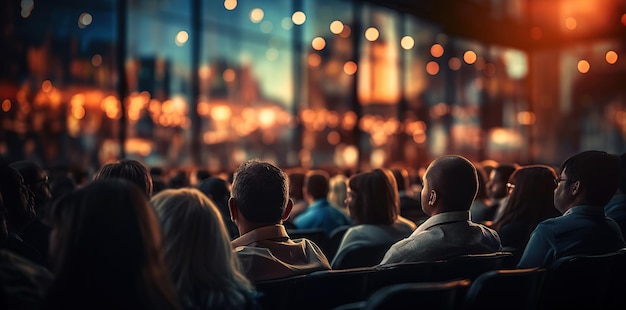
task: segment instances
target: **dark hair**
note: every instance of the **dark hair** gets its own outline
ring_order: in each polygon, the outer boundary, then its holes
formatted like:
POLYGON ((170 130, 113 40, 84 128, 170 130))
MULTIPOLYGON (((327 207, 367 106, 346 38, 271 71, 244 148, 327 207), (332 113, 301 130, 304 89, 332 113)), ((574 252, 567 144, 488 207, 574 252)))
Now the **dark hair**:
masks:
POLYGON ((235 172, 231 192, 231 196, 234 200, 239 210, 248 221, 259 223, 278 223, 282 218, 287 204, 288 198, 289 188, 286 174, 278 167, 268 162, 257 160, 250 160, 241 164, 235 172))
POLYGON ((303 189, 306 172, 303 168, 293 168, 286 172, 288 176, 289 182, 289 195, 291 199, 298 200, 303 200, 303 189))
POLYGON ((549 166, 541 165, 532 165, 523 167, 515 171, 509 179, 509 182, 515 186, 510 195, 505 211, 500 220, 494 223, 493 228, 498 230, 507 223, 519 221, 523 221, 534 227, 540 222, 548 218, 559 216, 559 213, 554 205, 554 190, 556 187, 554 180, 557 176, 555 170, 549 166))
POLYGON ((329 189, 329 174, 322 170, 312 170, 307 173, 305 177, 304 185, 306 189, 307 194, 311 196, 314 200, 325 198, 327 197, 329 189))
POLYGON ((51 255, 56 277, 48 293, 48 303, 59 308, 88 308, 98 302, 98 307, 148 309, 168 309, 175 308, 174 290, 161 257, 161 235, 158 221, 144 193, 128 181, 120 179, 96 180, 96 181, 61 198, 53 205, 50 215, 51 224, 57 233, 51 244, 51 255))
POLYGON ((410 186, 410 182, 408 170, 403 168, 395 168, 390 170, 393 174, 394 178, 396 182, 396 186, 398 191, 406 191, 410 186))
POLYGON ((3 199, 6 212, 5 217, 10 230, 16 233, 20 231, 29 223, 34 219, 36 215, 33 202, 31 199, 32 193, 24 182, 20 173, 15 169, 6 164, 0 164, 0 193, 3 199))
POLYGON ((114 178, 119 178, 127 180, 138 186, 138 187, 144 191, 147 197, 151 197, 153 189, 152 178, 146 167, 138 161, 130 159, 122 159, 122 160, 102 166, 95 174, 94 179, 95 180, 114 178))
POLYGON ((488 198, 488 195, 486 185, 486 181, 488 178, 484 169, 481 165, 476 167, 477 172, 478 190, 475 199, 484 199, 488 198))
POLYGON ((384 169, 376 169, 370 172, 360 173, 351 177, 348 184, 354 198, 348 206, 350 209, 350 214, 357 224, 377 224, 390 225, 394 223, 398 216, 399 210, 399 197, 396 182, 391 171, 384 169))
POLYGON ((444 203, 444 211, 464 211, 469 209, 477 193, 478 187, 477 173, 473 164, 464 157, 456 155, 448 155, 439 157, 433 161, 427 170, 426 177, 432 188, 440 193, 439 197, 444 203))
POLYGON ((583 202, 587 204, 594 205, 603 206, 607 204, 615 193, 617 189, 619 181, 619 157, 602 151, 584 151, 573 156, 567 159, 561 167, 567 178, 566 185, 570 185, 578 180, 583 186, 583 202))
POLYGON ((626 153, 622 153, 619 157, 620 166, 619 173, 620 177, 619 182, 619 187, 620 191, 624 194, 626 194, 626 153))

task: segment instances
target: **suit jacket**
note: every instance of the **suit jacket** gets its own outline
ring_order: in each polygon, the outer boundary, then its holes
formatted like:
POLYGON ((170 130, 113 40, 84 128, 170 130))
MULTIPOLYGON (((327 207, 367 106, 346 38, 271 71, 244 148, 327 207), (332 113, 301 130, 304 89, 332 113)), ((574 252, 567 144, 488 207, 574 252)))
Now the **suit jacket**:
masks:
POLYGON ((617 223, 621 230, 623 238, 626 239, 626 194, 620 194, 618 195, 614 195, 608 204, 604 207, 606 216, 612 219, 617 223))

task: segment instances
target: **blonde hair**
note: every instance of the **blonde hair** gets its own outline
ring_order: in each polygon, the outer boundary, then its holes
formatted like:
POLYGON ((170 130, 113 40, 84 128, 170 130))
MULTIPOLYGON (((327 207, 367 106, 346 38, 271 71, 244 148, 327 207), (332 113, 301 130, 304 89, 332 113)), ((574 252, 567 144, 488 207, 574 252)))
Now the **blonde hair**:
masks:
POLYGON ((159 218, 163 230, 165 260, 178 293, 181 305, 186 308, 200 307, 205 308, 236 309, 244 307, 248 304, 253 293, 253 287, 241 272, 239 261, 233 252, 223 220, 215 204, 199 190, 193 188, 166 189, 153 197, 151 202, 159 218))
POLYGON ((347 206, 346 207, 345 201, 347 197, 347 184, 348 178, 341 174, 334 176, 330 178, 329 182, 329 186, 328 201, 334 206, 343 210, 346 210, 347 206))

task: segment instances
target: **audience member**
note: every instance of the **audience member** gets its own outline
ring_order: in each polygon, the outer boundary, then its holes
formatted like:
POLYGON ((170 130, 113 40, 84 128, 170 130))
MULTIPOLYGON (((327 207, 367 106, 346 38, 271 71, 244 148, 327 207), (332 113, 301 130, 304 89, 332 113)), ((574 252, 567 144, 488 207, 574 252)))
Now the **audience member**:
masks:
POLYGON ((62 196, 70 193, 74 191, 77 187, 77 185, 73 178, 69 175, 60 175, 50 178, 50 186, 49 184, 51 196, 50 205, 56 200, 62 196))
POLYGON ((205 179, 198 185, 198 189, 215 203, 219 211, 229 234, 230 240, 240 236, 236 225, 231 221, 228 206, 228 200, 230 197, 230 193, 229 184, 223 179, 215 177, 210 177, 205 179))
POLYGON ((486 174, 482 166, 476 166, 477 172, 478 187, 478 191, 476 197, 472 203, 470 210, 470 217, 473 222, 482 223, 486 223, 492 220, 495 213, 496 208, 492 208, 489 199, 488 192, 485 179, 487 179, 486 174))
POLYGON ((167 185, 164 179, 163 173, 163 169, 160 167, 151 167, 149 171, 149 173, 151 177, 153 185, 153 188, 152 195, 154 195, 167 188, 167 185))
POLYGON ((49 290, 43 309, 176 309, 174 289, 161 257, 161 235, 158 221, 143 190, 123 179, 111 180, 96 180, 96 181, 63 197, 52 206, 50 219, 53 230, 50 251, 55 278, 49 290))
POLYGON ((333 230, 341 226, 353 224, 347 215, 335 208, 328 202, 327 198, 329 190, 329 176, 325 171, 319 170, 313 170, 306 174, 304 186, 304 194, 309 204, 306 210, 293 220, 295 225, 298 229, 313 229, 318 228, 323 229, 328 237, 333 230))
POLYGON ((170 177, 167 183, 167 187, 173 189, 183 188, 191 186, 190 185, 190 181, 188 175, 186 171, 181 169, 182 170, 175 171, 175 172, 174 176, 170 177))
POLYGON ((138 161, 130 159, 123 159, 113 163, 106 164, 99 169, 94 176, 94 180, 117 178, 128 180, 142 189, 148 198, 152 195, 153 187, 152 179, 149 172, 145 166, 138 161))
POLYGON ((393 174, 399 195, 400 211, 400 215, 416 223, 421 223, 428 217, 423 211, 419 199, 414 198, 410 189, 410 180, 408 171, 403 168, 396 168, 391 170, 393 174))
POLYGON ((492 211, 486 215, 487 221, 497 221, 502 215, 506 207, 508 196, 507 198, 508 190, 506 184, 513 172, 517 169, 517 165, 500 164, 493 169, 490 173, 488 182, 486 184, 488 191, 488 195, 490 199, 490 204, 488 209, 492 211))
POLYGON ((327 198, 330 204, 346 214, 347 212, 347 207, 346 203, 347 193, 347 177, 342 174, 337 174, 329 179, 329 192, 327 198))
POLYGON ((478 188, 477 173, 473 164, 465 158, 460 156, 443 156, 434 160, 427 169, 423 178, 424 186, 421 193, 422 210, 430 217, 413 232, 409 237, 398 242, 390 248, 380 264, 427 261, 445 259, 462 255, 473 254, 492 253, 501 249, 500 239, 497 232, 483 225, 471 222, 469 218, 469 208, 476 195, 478 188))
MULTIPOLYGON (((203 193, 196 189, 190 188, 183 189, 167 189, 151 198, 151 202, 159 218, 164 238, 164 249, 165 263, 168 268, 177 291, 180 305, 185 309, 255 309, 254 291, 250 283, 241 272, 239 262, 233 251, 219 210, 203 193)), ((215 178, 204 179, 201 185, 213 180, 225 181, 215 178)))
POLYGON ((567 159, 562 166, 560 177, 554 181, 557 186, 554 195, 554 205, 563 215, 559 217, 546 220, 540 223, 533 232, 518 265, 518 268, 543 267, 549 267, 559 258, 578 254, 585 255, 596 255, 605 254, 616 251, 626 246, 618 225, 612 220, 606 217, 603 208, 609 201, 616 191, 619 181, 618 164, 618 157, 599 151, 586 151, 577 154, 567 159))
POLYGON ((48 176, 42 168, 32 161, 18 161, 10 164, 10 166, 18 171, 23 178, 25 184, 33 195, 34 204, 34 208, 36 215, 35 219, 25 227, 21 235, 24 242, 35 248, 41 255, 44 262, 49 262, 47 258, 51 228, 46 222, 47 214, 47 209, 52 197, 50 190, 48 176))
POLYGON ((308 203, 305 198, 303 192, 304 182, 306 171, 302 168, 293 168, 286 171, 288 177, 289 183, 289 196, 293 201, 293 206, 290 217, 284 222, 294 227, 293 223, 294 219, 306 210, 308 206, 308 203))
POLYGON ((495 229, 499 234, 503 247, 508 247, 517 251, 523 251, 529 238, 531 233, 540 222, 546 219, 556 217, 560 215, 554 206, 554 190, 556 187, 554 181, 557 177, 556 173, 553 168, 541 165, 524 166, 515 171, 511 176, 507 185, 510 193, 507 206, 504 213, 500 219, 493 224, 491 228, 495 229))
POLYGON ((614 220, 620 227, 623 236, 626 240, 626 153, 624 153, 619 156, 620 165, 619 174, 619 185, 617 190, 609 202, 605 207, 606 216, 614 220))
POLYGON ((31 245, 24 242, 21 236, 25 227, 35 219, 36 215, 34 207, 34 198, 32 193, 26 185, 22 177, 18 171, 6 164, 0 164, 0 193, 2 196, 6 212, 5 216, 8 230, 8 237, 5 243, 4 248, 32 261, 33 262, 42 265, 46 265, 43 255, 31 245))
POLYGON ((286 174, 276 166, 267 162, 252 160, 241 164, 235 173, 229 203, 231 218, 238 227, 241 236, 231 242, 244 268, 244 272, 252 282, 309 273, 314 271, 330 269, 328 261, 321 249, 312 241, 305 239, 291 240, 282 223, 288 217, 294 203, 289 197, 289 188, 286 174))
POLYGON ((399 215, 399 203, 397 187, 392 172, 386 169, 375 169, 375 170, 354 175, 349 181, 347 203, 350 215, 356 225, 347 230, 337 250, 337 255, 350 245, 362 243, 372 245, 387 244, 391 245, 396 242, 409 236, 416 228, 415 223, 399 215))

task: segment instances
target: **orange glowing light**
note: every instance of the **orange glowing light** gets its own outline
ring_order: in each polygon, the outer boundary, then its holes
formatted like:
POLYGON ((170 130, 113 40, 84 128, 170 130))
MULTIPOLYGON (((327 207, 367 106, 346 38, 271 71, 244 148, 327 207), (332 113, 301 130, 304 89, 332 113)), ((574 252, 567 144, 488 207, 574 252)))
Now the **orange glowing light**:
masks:
POLYGON ((254 8, 250 13, 250 20, 254 23, 258 23, 262 21, 264 17, 264 12, 263 10, 259 8, 254 8))
POLYGON ((622 15, 621 20, 622 23, 625 27, 626 25, 626 13, 622 15))
POLYGON ((565 27, 569 30, 575 30, 577 27, 577 21, 576 19, 572 17, 568 17, 565 21, 565 27))
POLYGON ((292 14, 292 22, 296 25, 303 25, 306 20, 306 16, 304 12, 300 11, 297 11, 292 14))
POLYGON ((330 23, 330 31, 334 34, 340 34, 344 29, 344 25, 341 21, 337 20, 334 21, 330 23))
POLYGON ((442 56, 444 52, 444 49, 442 45, 438 44, 433 44, 430 49, 430 52, 433 57, 438 58, 442 56))
POLYGON ((336 131, 331 131, 327 136, 327 140, 329 144, 333 145, 337 145, 340 143, 341 139, 341 138, 340 134, 336 131))
POLYGON ((321 37, 317 37, 313 39, 311 44, 313 48, 314 49, 319 51, 323 49, 326 45, 326 41, 321 37))
POLYGON ((477 58, 476 52, 469 50, 465 52, 463 57, 464 61, 468 64, 472 64, 476 62, 477 58))
POLYGON ((618 58, 618 54, 614 51, 611 50, 606 53, 605 58, 607 62, 607 63, 611 64, 615 64, 617 62, 618 58))
POLYGON ((451 70, 456 71, 460 69, 462 64, 461 61, 458 57, 453 57, 448 61, 448 65, 451 70))
POLYGON ((85 115, 85 110, 83 106, 76 106, 72 108, 72 116, 77 119, 83 119, 85 115))
POLYGON ((522 111, 517 114, 517 118, 518 122, 522 125, 531 125, 535 123, 536 119, 536 117, 534 113, 529 111, 522 111))
POLYGON ((224 3, 224 5, 225 9, 230 10, 234 10, 237 6, 237 1, 235 0, 225 0, 224 3))
POLYGON ((198 71, 198 75, 200 79, 208 79, 211 75, 211 69, 209 66, 205 65, 203 66, 201 66, 198 71))
POLYGON ((580 60, 578 63, 577 67, 579 72, 584 74, 585 73, 589 72, 590 68, 590 65, 588 61, 586 60, 580 60))
POLYGON ((95 54, 91 59, 91 63, 94 67, 98 67, 102 64, 103 60, 101 55, 99 54, 95 54))
POLYGON ((225 105, 220 105, 222 106, 217 106, 212 109, 211 114, 212 118, 216 120, 217 121, 224 121, 229 119, 232 115, 232 111, 230 107, 225 105))
POLYGON ((308 56, 307 61, 310 67, 318 67, 321 63, 321 57, 319 54, 313 53, 308 56))
POLYGON ((342 32, 338 35, 343 38, 348 38, 351 34, 351 29, 348 25, 344 25, 342 32))
POLYGON ((52 84, 50 80, 45 80, 42 84, 42 91, 46 93, 49 93, 52 89, 52 84))
POLYGON ((349 75, 352 75, 356 73, 357 69, 357 64, 353 61, 348 61, 344 64, 343 68, 344 72, 349 75))
POLYGON ((426 68, 426 72, 431 75, 436 75, 439 71, 439 65, 438 63, 434 61, 431 61, 427 63, 426 68))
POLYGON ((7 99, 4 99, 1 106, 3 112, 7 112, 10 111, 12 105, 11 100, 7 99))
POLYGON ((414 47, 415 42, 413 38, 410 36, 404 36, 401 40, 401 42, 400 42, 403 49, 408 50, 414 47))
POLYGON ((368 41, 372 41, 372 42, 378 39, 379 37, 379 32, 375 27, 371 27, 365 30, 365 37, 368 41))
POLYGON ((232 82, 235 80, 236 76, 236 74, 234 70, 232 69, 225 69, 223 73, 223 78, 225 82, 232 82))

